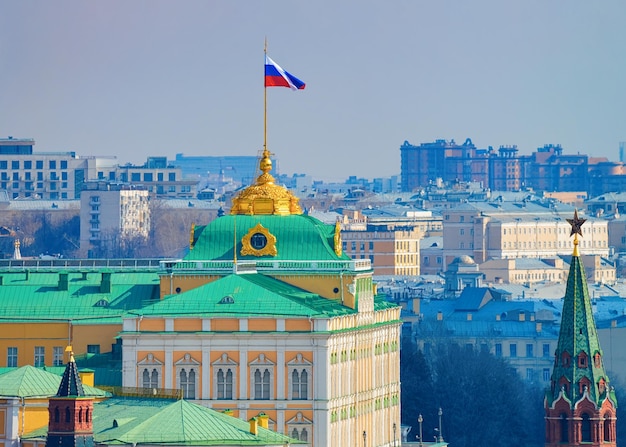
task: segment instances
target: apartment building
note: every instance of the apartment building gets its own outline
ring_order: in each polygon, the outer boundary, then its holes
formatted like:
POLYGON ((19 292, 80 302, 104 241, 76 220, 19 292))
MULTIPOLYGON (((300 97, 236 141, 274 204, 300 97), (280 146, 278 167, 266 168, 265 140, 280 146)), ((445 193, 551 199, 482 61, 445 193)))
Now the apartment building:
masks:
MULTIPOLYGON (((550 202, 527 201, 513 202, 496 201, 487 203, 465 203, 444 212, 443 224, 444 246, 444 256, 446 265, 459 256, 470 256, 479 264, 491 259, 506 258, 549 258, 569 254, 571 244, 569 240, 570 226, 567 221, 567 215, 573 214, 573 207, 563 204, 555 205, 550 202)), ((579 245, 586 253, 607 257, 609 253, 608 225, 606 220, 589 217, 586 226, 587 230, 579 245)))
POLYGON ((78 199, 83 183, 89 179, 94 178, 99 163, 108 157, 78 157, 75 152, 53 152, 39 153, 32 151, 36 141, 32 139, 20 139, 9 137, 0 139, 0 190, 7 190, 10 199, 31 198, 53 200, 78 199))
POLYGON ((500 294, 497 289, 477 287, 466 287, 457 300, 414 299, 411 307, 404 312, 402 318, 409 333, 426 356, 430 356, 438 343, 454 343, 467 349, 484 350, 498 357, 506 358, 509 363, 525 381, 543 386, 549 384, 552 365, 554 361, 553 354, 557 344, 559 331, 558 318, 560 310, 558 304, 539 300, 511 300, 509 296, 500 294))
POLYGON ((106 256, 113 246, 119 245, 124 240, 130 241, 135 238, 147 239, 151 226, 149 203, 149 192, 144 188, 123 184, 119 184, 108 182, 87 182, 80 194, 80 256, 85 257, 106 256))

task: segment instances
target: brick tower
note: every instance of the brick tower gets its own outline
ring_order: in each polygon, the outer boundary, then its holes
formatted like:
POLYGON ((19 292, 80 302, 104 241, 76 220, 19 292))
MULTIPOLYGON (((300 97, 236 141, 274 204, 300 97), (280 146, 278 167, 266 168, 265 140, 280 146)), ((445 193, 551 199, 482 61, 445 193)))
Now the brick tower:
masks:
POLYGON ((601 349, 594 320, 584 268, 578 249, 578 235, 582 235, 581 227, 585 220, 578 217, 577 210, 573 219, 567 219, 572 227, 570 235, 574 235, 574 247, 564 300, 560 331, 551 380, 551 387, 546 393, 545 404, 546 438, 545 447, 554 447, 585 446, 590 447, 616 447, 616 412, 617 402, 603 364, 603 353, 601 349))
POLYGON ((74 358, 73 354, 70 354, 70 358, 63 375, 57 394, 49 400, 49 423, 46 447, 94 447, 92 420, 93 410, 93 399, 85 396, 74 358))

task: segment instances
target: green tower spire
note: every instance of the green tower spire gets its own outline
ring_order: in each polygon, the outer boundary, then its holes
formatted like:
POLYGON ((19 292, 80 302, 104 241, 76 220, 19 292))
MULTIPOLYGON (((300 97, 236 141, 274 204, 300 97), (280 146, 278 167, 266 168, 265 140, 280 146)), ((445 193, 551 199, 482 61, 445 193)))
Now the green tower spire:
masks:
POLYGON ((573 219, 566 219, 572 227, 570 235, 574 236, 574 246, 564 299, 559 338, 556 350, 550 388, 546 393, 546 447, 563 446, 577 446, 587 443, 601 442, 608 447, 615 447, 615 413, 617 402, 603 363, 603 355, 600 345, 594 320, 584 266, 580 258, 578 235, 582 236, 581 228, 586 219, 579 218, 576 210, 573 219))

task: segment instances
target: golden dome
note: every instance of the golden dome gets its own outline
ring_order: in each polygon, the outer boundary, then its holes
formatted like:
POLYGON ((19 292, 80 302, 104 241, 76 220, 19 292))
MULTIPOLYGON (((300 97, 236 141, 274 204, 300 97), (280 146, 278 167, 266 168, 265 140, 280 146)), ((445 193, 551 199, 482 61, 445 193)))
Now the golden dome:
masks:
POLYGON ((292 194, 289 190, 284 187, 274 184, 274 177, 269 173, 272 168, 272 162, 270 158, 270 152, 265 148, 259 164, 262 173, 257 179, 255 184, 248 187, 238 194, 232 201, 231 214, 245 214, 249 215, 258 214, 272 214, 279 215, 302 214, 302 211, 298 203, 299 199, 292 194))

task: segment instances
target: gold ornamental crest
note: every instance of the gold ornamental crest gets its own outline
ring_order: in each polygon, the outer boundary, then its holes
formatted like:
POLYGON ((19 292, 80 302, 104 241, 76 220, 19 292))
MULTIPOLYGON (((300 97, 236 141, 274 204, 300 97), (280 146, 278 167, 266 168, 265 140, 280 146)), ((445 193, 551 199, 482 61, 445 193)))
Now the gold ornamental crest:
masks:
POLYGON ((242 241, 241 239, 242 247, 240 253, 243 256, 247 255, 258 256, 276 256, 277 252, 276 243, 277 239, 274 235, 270 233, 268 229, 264 227, 258 222, 257 225, 249 230, 247 234, 243 236, 242 241))

